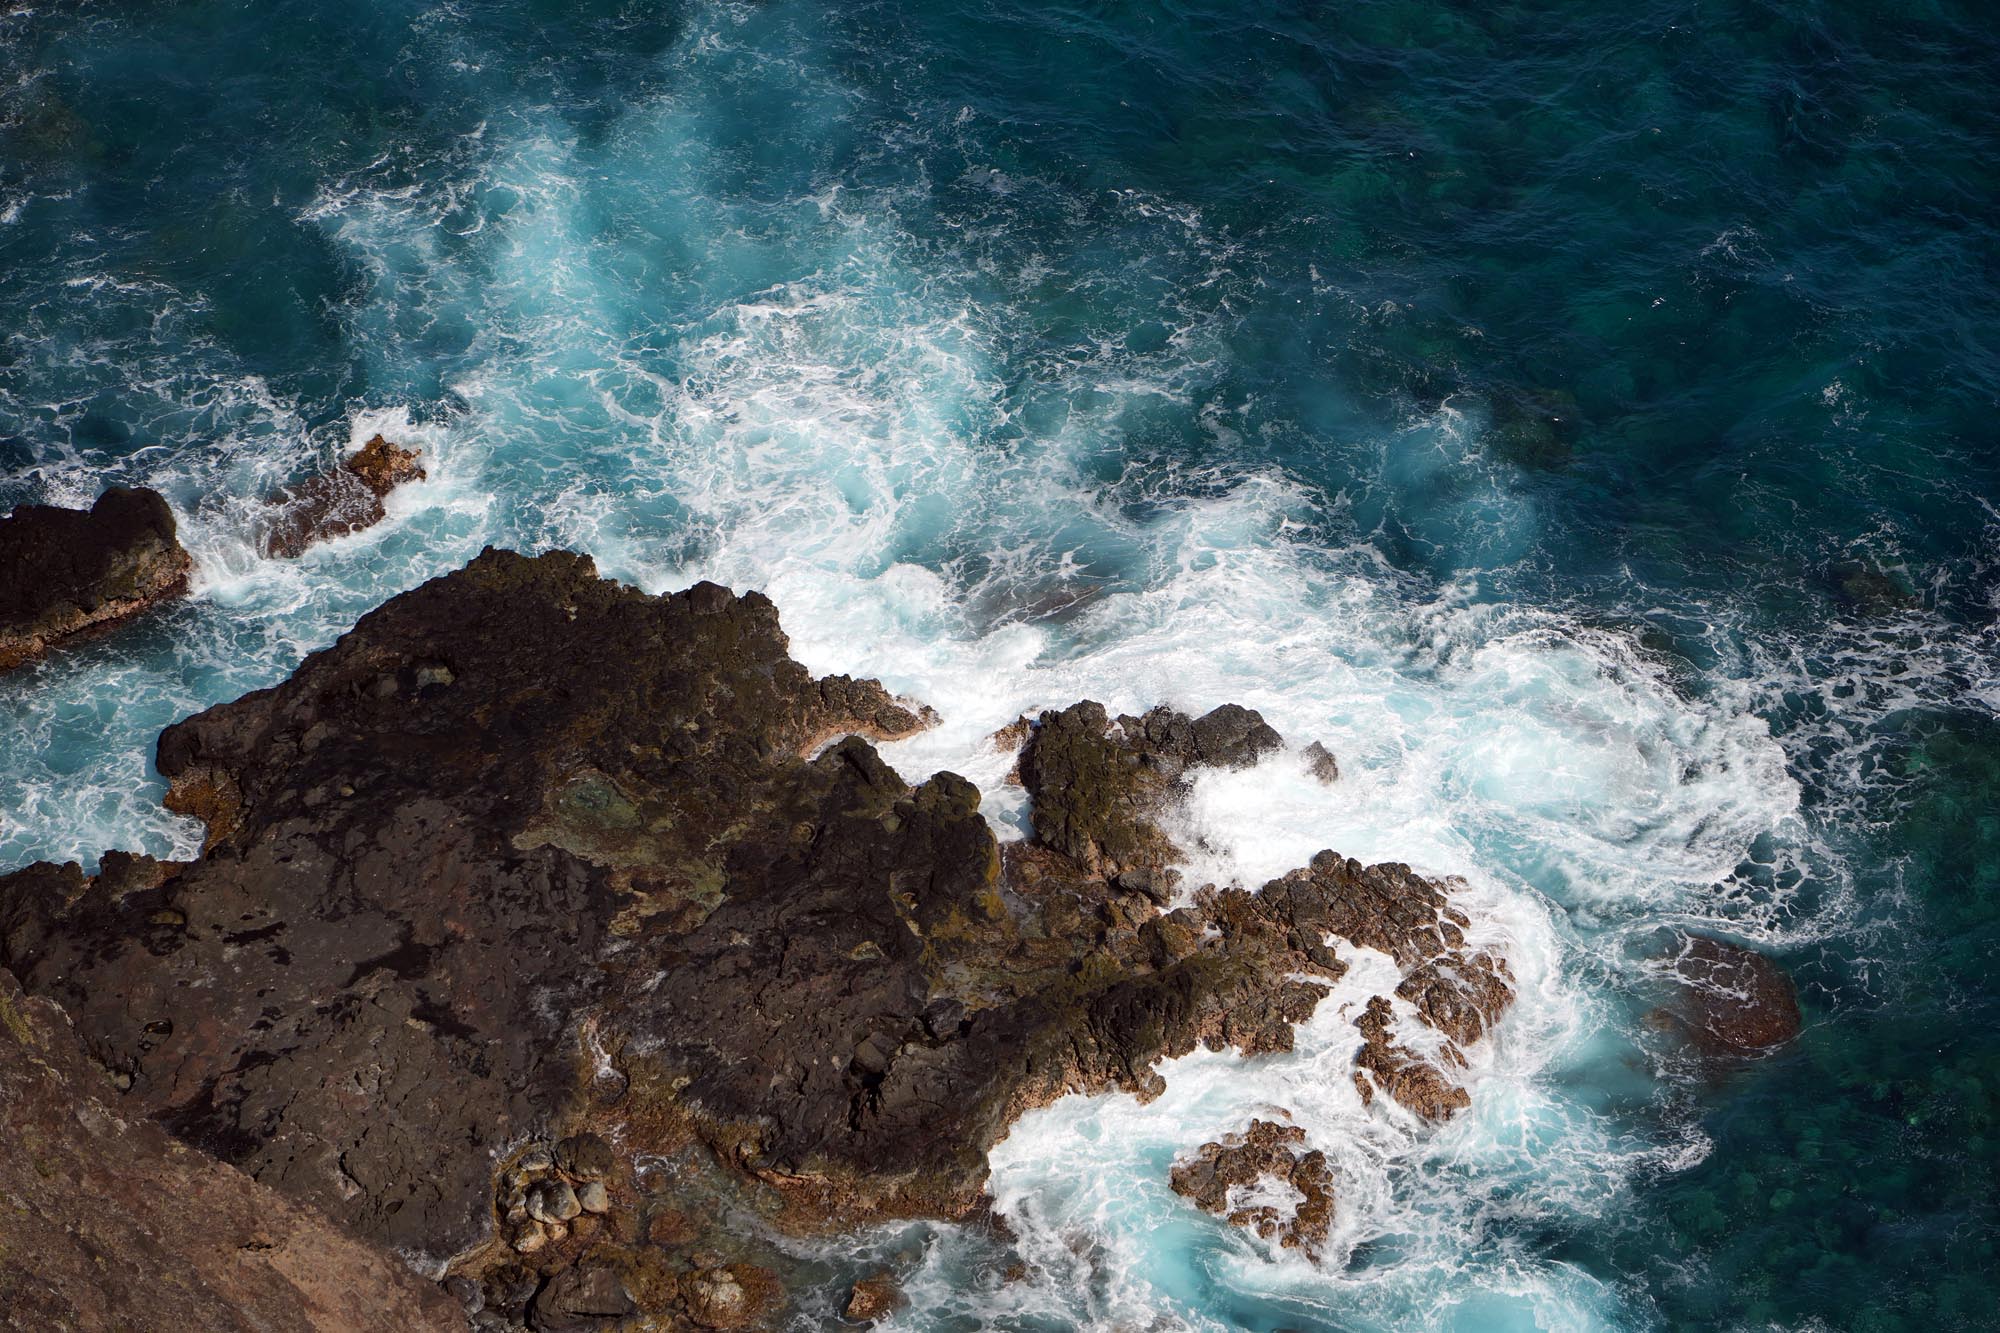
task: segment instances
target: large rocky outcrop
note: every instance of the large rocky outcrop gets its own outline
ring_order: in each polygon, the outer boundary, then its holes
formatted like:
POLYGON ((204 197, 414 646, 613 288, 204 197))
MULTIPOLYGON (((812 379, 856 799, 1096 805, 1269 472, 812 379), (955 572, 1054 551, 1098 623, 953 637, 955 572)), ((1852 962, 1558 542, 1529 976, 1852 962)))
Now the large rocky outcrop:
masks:
POLYGON ((625 1299, 699 1323, 767 1300, 761 1269, 728 1246, 747 1215, 780 1229, 827 1229, 909 1214, 964 1219, 979 1210, 987 1149, 1022 1110, 1078 1088, 1158 1093, 1157 1061, 1202 1046, 1281 1051, 1344 970, 1340 940, 1395 958, 1404 979, 1382 1017, 1440 1028, 1441 1066, 1402 1051, 1365 1075, 1418 1115, 1451 1114, 1452 1058, 1512 999, 1504 962, 1469 949, 1446 885, 1330 854, 1261 888, 1179 890, 1157 816, 1200 766, 1249 763, 1281 741, 1248 709, 1112 719, 1094 703, 1042 714, 1025 732, 1019 770, 1034 803, 1036 838, 1002 848, 981 814, 978 790, 952 773, 906 783, 865 740, 905 735, 929 720, 870 681, 814 677, 792 660, 770 602, 706 584, 658 598, 599 579, 587 558, 488 551, 467 568, 391 600, 283 683, 169 728, 157 755, 174 807, 207 821, 205 853, 185 866, 110 855, 97 877, 46 864, 0 879, 0 962, 69 1009, 134 1115, 145 1115, 357 1232, 481 1277, 481 1319, 568 1319, 625 1299), (580 1171, 555 1140, 594 1133, 612 1160, 580 1171), (609 1276, 554 1278, 586 1261, 609 1276))
POLYGON ((20 506, 0 522, 0 672, 34 661, 66 638, 128 619, 163 601, 182 595, 187 589, 192 560, 178 542, 174 517, 163 498, 151 490, 114 487, 103 493, 88 511, 37 505, 20 506))
POLYGON ((0 970, 0 1276, 0 1324, 19 1329, 173 1329, 284 1333, 410 1333, 466 1327, 458 1305, 388 1252, 343 1234, 323 1218, 231 1168, 189 1148, 122 1105, 101 1068, 86 1058, 61 1009, 46 1000, 26 997, 8 974, 0 970))

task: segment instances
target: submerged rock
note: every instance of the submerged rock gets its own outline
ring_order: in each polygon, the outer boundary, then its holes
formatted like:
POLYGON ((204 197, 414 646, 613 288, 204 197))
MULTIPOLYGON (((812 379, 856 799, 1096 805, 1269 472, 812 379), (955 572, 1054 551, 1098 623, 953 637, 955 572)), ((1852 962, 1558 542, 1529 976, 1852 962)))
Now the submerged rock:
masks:
MULTIPOLYGON (((1282 743, 1254 711, 1226 706, 1196 720, 1166 708, 1114 720, 1094 703, 1040 715, 1021 754, 1036 838, 1001 849, 970 782, 947 772, 910 785, 868 743, 915 732, 933 719, 870 681, 814 677, 791 659, 771 603, 707 584, 658 598, 600 579, 587 558, 488 551, 466 568, 390 600, 280 685, 193 717, 162 734, 157 758, 175 804, 209 823, 201 859, 150 875, 109 857, 99 877, 45 865, 0 878, 0 962, 69 1009, 107 1063, 131 1076, 129 1107, 364 1235, 480 1273, 493 1263, 564 1272, 580 1248, 560 1227, 597 1228, 593 1254, 661 1255, 637 1239, 654 1234, 704 1276, 633 1286, 643 1310, 664 1301, 722 1328, 751 1266, 693 1257, 748 1215, 789 1231, 831 1231, 909 1215, 964 1219, 980 1209, 988 1149, 1020 1113, 1074 1090, 1160 1091, 1158 1061, 1202 1047, 1281 1052, 1344 971, 1339 940, 1396 959, 1413 1021, 1438 1026, 1447 1052, 1480 1037, 1511 997, 1504 964, 1469 949, 1448 888, 1396 865, 1366 867, 1328 852, 1260 889, 1205 887, 1174 908, 1173 845, 1156 822, 1200 767, 1250 764, 1282 743), (554 1170, 575 1183, 611 1178, 668 1194, 608 1220, 543 1195, 554 1170), (544 1215, 538 1250, 510 1256, 499 1228, 531 1225, 544 1215), (560 1128, 571 1136, 498 1169, 497 1154, 560 1128), (622 1080, 615 1100, 594 1092, 607 1067, 622 1080)), ((1383 1060, 1362 1066, 1400 1101, 1426 1077, 1421 1114, 1450 1114, 1452 1079, 1387 1041, 1383 1060)))
POLYGON ((114 487, 104 492, 87 512, 39 505, 21 505, 0 522, 0 672, 34 661, 67 638, 123 621, 186 592, 193 562, 178 541, 175 519, 163 498, 151 490, 114 487))
POLYGON ((1776 963, 1751 949, 1705 936, 1686 935, 1673 961, 1673 974, 1683 989, 1672 1016, 1702 1050, 1712 1055, 1759 1055, 1796 1037, 1802 1024, 1793 981, 1776 963))
POLYGON ((417 451, 399 447, 378 434, 334 469, 278 492, 269 499, 272 521, 262 540, 267 554, 284 559, 297 556, 314 543, 370 527, 386 517, 385 496, 404 482, 426 478, 417 451))
POLYGON ((1334 1207, 1334 1182, 1324 1152, 1305 1149, 1305 1131, 1298 1127, 1254 1118, 1242 1133, 1202 1145, 1193 1158, 1172 1168, 1169 1185, 1202 1209, 1288 1248, 1297 1248, 1317 1260, 1331 1227, 1334 1207), (1299 1197, 1283 1207, 1245 1197, 1269 1183, 1294 1190, 1299 1197))
POLYGON ((271 1333, 408 1333, 465 1328, 459 1306, 440 1289, 416 1276, 388 1251, 344 1235, 327 1220, 214 1159, 189 1150, 157 1126, 129 1113, 55 1004, 25 996, 9 974, 0 970, 0 1261, 7 1327, 26 1329, 163 1328, 271 1333))

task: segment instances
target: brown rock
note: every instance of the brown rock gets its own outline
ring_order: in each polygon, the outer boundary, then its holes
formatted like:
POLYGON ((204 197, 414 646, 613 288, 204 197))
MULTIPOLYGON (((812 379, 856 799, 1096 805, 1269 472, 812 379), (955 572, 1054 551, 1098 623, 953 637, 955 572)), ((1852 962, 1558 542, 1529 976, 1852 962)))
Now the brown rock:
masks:
POLYGON ((396 446, 378 434, 335 469, 273 494, 269 502, 274 515, 263 542, 267 554, 283 558, 295 557, 314 543, 370 527, 387 515, 382 500, 402 482, 425 479, 418 452, 396 446))
POLYGON ((724 1266, 695 1271, 682 1278, 680 1286, 682 1299, 690 1316, 700 1327, 714 1329, 734 1329, 748 1326, 757 1312, 751 1294, 734 1271, 724 1266))
POLYGON ((556 1272, 532 1299, 530 1325, 538 1333, 585 1333, 608 1328, 637 1311, 638 1307, 617 1268, 607 1263, 586 1261, 556 1272))
POLYGON ((902 1304, 900 1288, 893 1275, 884 1270, 857 1281, 844 1308, 844 1317, 851 1321, 871 1323, 886 1317, 902 1304))
POLYGON ((565 1138, 557 1144, 555 1152, 555 1165, 574 1179, 582 1181, 602 1181, 611 1175, 615 1166, 615 1157, 610 1144, 601 1135, 586 1132, 565 1138))
POLYGON ((1170 1173, 1170 1186, 1205 1210, 1289 1248, 1298 1248, 1317 1261, 1332 1224, 1334 1201, 1333 1178, 1323 1152, 1302 1149, 1306 1135, 1301 1128, 1255 1118, 1242 1133, 1202 1145, 1193 1159, 1175 1166, 1170 1173), (1231 1190, 1253 1186, 1266 1178, 1289 1185, 1303 1196, 1289 1217, 1270 1205, 1231 1206, 1231 1190))
POLYGON ((1032 821, 1037 841, 1082 866, 1087 873, 1112 878, 1123 872, 1158 869, 1181 854, 1152 821, 1163 805, 1179 792, 1184 775, 1197 767, 1245 767, 1283 742, 1255 711, 1226 704, 1195 720, 1166 708, 1112 722, 1101 705, 1087 701, 1062 711, 1042 713, 1018 761, 1021 778, 1033 798, 1032 821))
POLYGON ((1426 1120, 1442 1121, 1470 1105, 1470 1095, 1435 1067, 1391 1039, 1389 1030, 1393 1012, 1387 998, 1374 996, 1355 1025, 1364 1035, 1364 1045, 1357 1057, 1356 1086, 1365 1104, 1371 1103, 1376 1088, 1388 1093, 1395 1101, 1426 1120))
MULTIPOLYGON (((1022 756, 1037 838, 1000 848, 970 784, 947 772, 911 786, 862 738, 908 735, 928 718, 870 681, 814 677, 791 659, 770 602, 705 584, 660 598, 600 580, 587 559, 487 552, 465 569, 395 598, 281 684, 170 727, 158 749, 172 798, 211 816, 207 851, 166 875, 40 866, 0 879, 0 963, 67 1006, 104 1060, 131 1080, 128 1105, 360 1234, 441 1259, 483 1245, 529 1181, 493 1176, 495 1154, 561 1129, 576 1132, 548 1164, 581 1181, 587 1140, 616 1145, 612 1167, 647 1158, 675 1190, 631 1211, 630 1243, 668 1209, 689 1220, 686 1241, 735 1257, 724 1218, 758 1216, 808 1232, 906 1216, 970 1217, 979 1209, 988 1149, 1022 1111, 1076 1089, 1159 1093, 1158 1061, 1202 1047, 1281 1052, 1345 970, 1330 940, 1380 949, 1400 964, 1403 997, 1455 1041, 1478 1040, 1512 996, 1503 964, 1468 952, 1448 883, 1327 853, 1258 890, 1207 888, 1180 905, 1156 816, 1199 766, 1248 764, 1281 742, 1251 711, 1225 707, 1197 720, 1164 708, 1114 721, 1092 704, 1043 715, 1022 756), (608 1105, 592 1088, 608 1060, 626 1085, 608 1105)), ((1363 1078, 1436 1115, 1464 1093, 1389 1041, 1386 1027, 1363 1050, 1363 1078)), ((535 1256, 545 1270, 584 1246, 574 1237, 535 1256)))
POLYGON ((151 490, 116 487, 106 490, 87 512, 36 505, 21 505, 0 522, 0 672, 34 661, 65 639, 90 630, 109 627, 186 592, 193 561, 178 542, 175 520, 164 499, 151 490))
POLYGON ((1712 1055, 1760 1055, 1798 1035, 1802 1019, 1791 979, 1775 962, 1747 948, 1705 936, 1685 935, 1673 963, 1673 974, 1684 988, 1677 1014, 1697 1044, 1712 1055))

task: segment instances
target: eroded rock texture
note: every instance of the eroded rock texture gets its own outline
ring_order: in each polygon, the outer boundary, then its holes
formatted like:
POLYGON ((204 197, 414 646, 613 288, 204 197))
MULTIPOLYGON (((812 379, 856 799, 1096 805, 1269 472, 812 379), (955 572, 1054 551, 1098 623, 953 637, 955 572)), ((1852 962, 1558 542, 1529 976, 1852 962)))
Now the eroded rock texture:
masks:
POLYGON ((1202 1208, 1285 1248, 1297 1248, 1316 1260, 1331 1228, 1335 1206, 1333 1177, 1324 1152, 1307 1148, 1305 1131, 1297 1126, 1254 1118, 1242 1133, 1204 1144, 1191 1159, 1172 1168, 1170 1186, 1202 1208), (1279 1202, 1260 1201, 1258 1194, 1270 1195, 1274 1185, 1294 1196, 1279 1202))
MULTIPOLYGON (((1158 816, 1201 766, 1248 764, 1281 742, 1254 712, 1227 706, 1196 720, 1166 709, 1114 721, 1095 703, 1043 714, 1022 732, 1021 778, 1034 802, 1034 840, 1001 847, 980 812, 977 789, 948 772, 912 786, 865 739, 903 736, 929 720, 870 681, 815 677, 791 660, 770 602, 706 584, 658 598, 599 579, 584 557, 487 552, 466 569, 391 600, 284 683, 169 728, 158 747, 173 806, 207 821, 206 851, 187 866, 109 855, 99 876, 43 865, 0 879, 0 963, 70 1010, 98 1060, 127 1089, 123 1104, 367 1237, 455 1264, 484 1319, 559 1325, 623 1301, 713 1328, 771 1306, 771 1280, 737 1220, 815 1231, 911 1214, 964 1219, 979 1210, 987 1149, 1021 1111, 1073 1090, 1159 1091, 1158 1061, 1199 1046, 1280 1052, 1345 969, 1336 942, 1379 949, 1400 964, 1409 1018, 1475 1041, 1511 996, 1503 963, 1470 950, 1444 888, 1395 865, 1365 867, 1330 853, 1262 888, 1178 889, 1158 816), (582 1166, 561 1147, 585 1134, 609 1156, 582 1166)), ((1393 1098, 1428 1116, 1451 1113, 1446 1093, 1409 1094, 1414 1064, 1455 1092, 1449 1073, 1401 1051, 1397 1073, 1364 1064, 1393 1098)))
POLYGON ((175 520, 164 499, 151 490, 115 487, 105 491, 88 511, 37 505, 22 505, 0 521, 0 672, 36 660, 67 637, 122 621, 186 592, 192 561, 178 541, 175 520))
POLYGON ((86 1058, 65 1016, 52 1002, 28 997, 0 970, 0 1279, 0 1324, 19 1329, 173 1329, 285 1333, 410 1333, 466 1327, 458 1305, 388 1252, 343 1234, 323 1218, 231 1168, 185 1146, 120 1103, 101 1068, 86 1058))
POLYGON ((387 516, 383 502, 389 493, 404 482, 426 478, 417 451, 397 446, 378 434, 336 467, 271 496, 272 517, 262 541, 268 554, 283 558, 295 557, 314 543, 373 526, 387 516))

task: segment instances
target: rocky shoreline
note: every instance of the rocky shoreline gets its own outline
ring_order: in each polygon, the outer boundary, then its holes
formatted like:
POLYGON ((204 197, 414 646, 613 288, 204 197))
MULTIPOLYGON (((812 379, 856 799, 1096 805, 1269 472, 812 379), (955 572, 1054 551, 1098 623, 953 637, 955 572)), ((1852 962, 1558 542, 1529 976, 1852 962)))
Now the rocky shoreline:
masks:
MULTIPOLYGON (((1420 1120, 1441 1121, 1470 1103, 1458 1071, 1514 998, 1507 961, 1470 945, 1449 883, 1328 853, 1258 889, 1180 885, 1172 866, 1185 859, 1158 819, 1200 769, 1248 766, 1285 743, 1254 711, 1227 705, 1197 719, 1164 708, 1119 719, 1085 701, 1002 732, 1030 802, 1032 838, 998 842, 970 782, 945 772, 912 786, 869 743, 913 734, 936 719, 872 681, 813 676, 793 660, 770 601, 707 584, 658 598, 601 578, 587 557, 487 551, 467 567, 388 601, 283 682, 169 727, 157 746, 170 806, 207 824, 204 852, 186 864, 108 853, 97 875, 45 862, 0 878, 0 964, 47 1013, 61 1006, 122 1118, 158 1124, 220 1170, 444 1281, 475 1328, 762 1328, 792 1303, 779 1239, 907 1218, 982 1218, 987 1152, 1021 1113, 1074 1091, 1160 1092, 1159 1061, 1199 1048, 1283 1052, 1362 947, 1393 958, 1400 980, 1358 1017, 1357 1091, 1420 1120), (1415 1053, 1408 1024, 1434 1029, 1415 1053)), ((1258 1121, 1241 1144, 1205 1145, 1174 1182, 1205 1208, 1316 1254, 1339 1189, 1300 1131, 1258 1121), (1237 1206, 1231 1188, 1282 1175, 1306 1200, 1295 1217, 1237 1206)), ((858 1320, 894 1308, 894 1284, 874 1279, 846 1300, 858 1320)), ((1306 758, 1330 781, 1334 757, 1313 746, 1306 758)))

